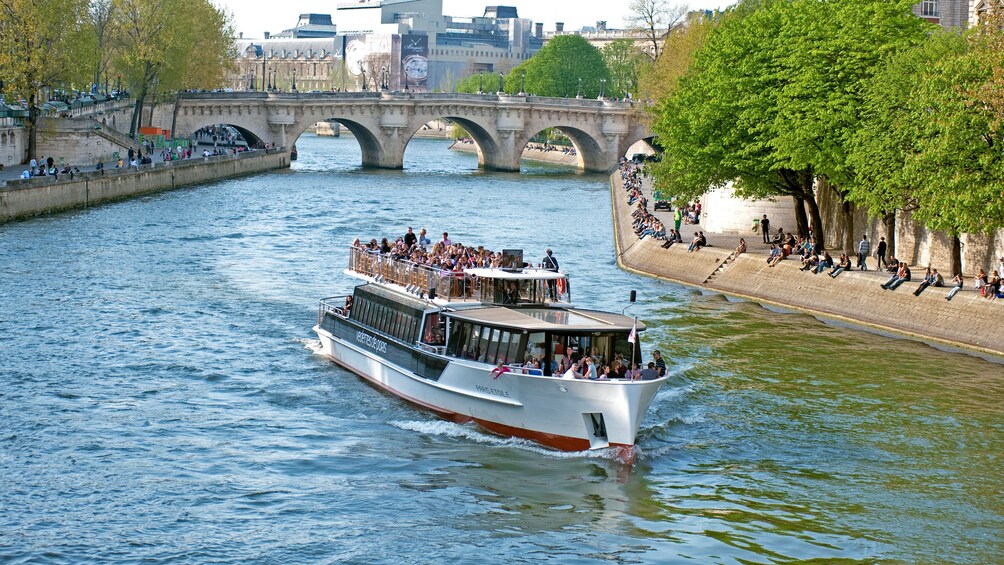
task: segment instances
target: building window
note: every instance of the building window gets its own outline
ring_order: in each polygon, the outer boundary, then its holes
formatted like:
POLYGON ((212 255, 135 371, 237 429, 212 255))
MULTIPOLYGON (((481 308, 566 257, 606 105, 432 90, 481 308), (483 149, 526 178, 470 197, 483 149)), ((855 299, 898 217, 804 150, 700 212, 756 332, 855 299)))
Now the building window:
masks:
POLYGON ((927 17, 938 17, 938 4, 937 0, 922 0, 921 5, 921 12, 922 16, 927 17))

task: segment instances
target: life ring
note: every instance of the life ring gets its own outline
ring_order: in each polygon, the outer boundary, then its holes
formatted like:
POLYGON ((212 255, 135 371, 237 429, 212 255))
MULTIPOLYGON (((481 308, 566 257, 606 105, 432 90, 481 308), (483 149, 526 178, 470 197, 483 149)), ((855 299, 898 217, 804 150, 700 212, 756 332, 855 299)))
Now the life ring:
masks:
POLYGON ((556 289, 559 296, 565 295, 566 290, 566 278, 560 278, 556 280, 556 289))

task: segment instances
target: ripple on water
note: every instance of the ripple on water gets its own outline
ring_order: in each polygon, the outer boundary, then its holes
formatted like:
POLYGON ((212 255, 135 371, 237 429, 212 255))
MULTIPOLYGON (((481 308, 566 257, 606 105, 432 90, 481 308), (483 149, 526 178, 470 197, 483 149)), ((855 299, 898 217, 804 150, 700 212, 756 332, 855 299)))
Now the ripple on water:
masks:
POLYGON ((419 562, 783 562, 996 562, 1004 551, 999 456, 1004 447, 1001 365, 816 320, 624 273, 614 267, 607 178, 532 167, 522 174, 479 174, 473 156, 444 151, 440 142, 411 141, 404 171, 363 171, 356 142, 305 137, 297 141, 301 156, 292 169, 215 183, 0 227, 0 473, 0 561, 419 562), (631 308, 646 325, 643 351, 662 350, 673 377, 644 418, 634 465, 625 465, 605 450, 566 454, 437 419, 375 389, 322 357, 313 333, 317 299, 348 292, 345 245, 355 237, 394 237, 408 226, 495 248, 522 248, 535 263, 550 246, 573 277, 576 301, 608 311, 624 307, 629 289, 637 289, 641 300, 631 308))

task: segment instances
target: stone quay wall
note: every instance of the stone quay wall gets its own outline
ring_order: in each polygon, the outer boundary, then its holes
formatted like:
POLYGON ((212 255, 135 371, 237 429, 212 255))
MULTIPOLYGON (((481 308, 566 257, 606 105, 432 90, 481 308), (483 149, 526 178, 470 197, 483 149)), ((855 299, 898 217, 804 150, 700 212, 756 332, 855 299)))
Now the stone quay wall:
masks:
POLYGON ((71 181, 63 174, 58 182, 48 177, 25 180, 9 180, 0 187, 0 223, 64 210, 91 206, 97 204, 180 187, 288 167, 288 152, 280 151, 255 152, 232 156, 225 156, 147 165, 138 171, 127 169, 105 169, 104 174, 97 172, 81 173, 71 181))
MULTIPOLYGON (((521 158, 532 161, 571 166, 580 166, 579 156, 562 153, 561 151, 552 151, 546 152, 533 149, 525 148, 521 158)), ((456 140, 449 148, 458 151, 477 154, 477 146, 472 143, 462 143, 456 140)))
POLYGON ((913 268, 913 282, 904 283, 897 291, 885 291, 878 285, 888 279, 887 273, 848 271, 833 279, 823 273, 817 275, 799 271, 800 263, 789 259, 772 268, 766 265, 766 254, 750 252, 730 261, 733 248, 711 247, 689 254, 686 242, 663 250, 661 243, 651 238, 639 240, 632 230, 631 208, 628 204, 618 171, 610 178, 616 259, 620 267, 632 272, 822 317, 911 337, 927 343, 937 343, 997 357, 1004 357, 1004 336, 1000 321, 1004 315, 1004 303, 983 298, 972 289, 972 278, 966 278, 967 287, 950 301, 945 299, 950 288, 928 288, 919 296, 912 295, 923 276, 923 268, 913 268))

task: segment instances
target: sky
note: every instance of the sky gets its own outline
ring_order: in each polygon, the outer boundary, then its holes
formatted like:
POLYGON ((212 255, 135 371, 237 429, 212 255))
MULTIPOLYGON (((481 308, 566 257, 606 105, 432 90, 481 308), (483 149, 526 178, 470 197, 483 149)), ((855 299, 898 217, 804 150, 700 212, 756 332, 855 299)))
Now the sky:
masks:
MULTIPOLYGON (((606 20, 610 29, 623 27, 624 16, 628 13, 629 0, 497 0, 490 2, 483 2, 467 0, 443 0, 445 14, 453 16, 483 16, 485 5, 504 5, 517 7, 520 17, 544 23, 544 30, 553 30, 555 21, 564 21, 566 30, 577 30, 584 26, 594 26, 597 21, 606 20)), ((212 0, 215 4, 228 10, 233 14, 236 32, 243 32, 245 37, 254 38, 262 37, 265 30, 276 33, 294 26, 300 13, 334 13, 336 4, 347 0, 286 0, 277 4, 274 0, 212 0)), ((733 4, 735 0, 692 0, 685 3, 692 9, 713 9, 733 4)))

